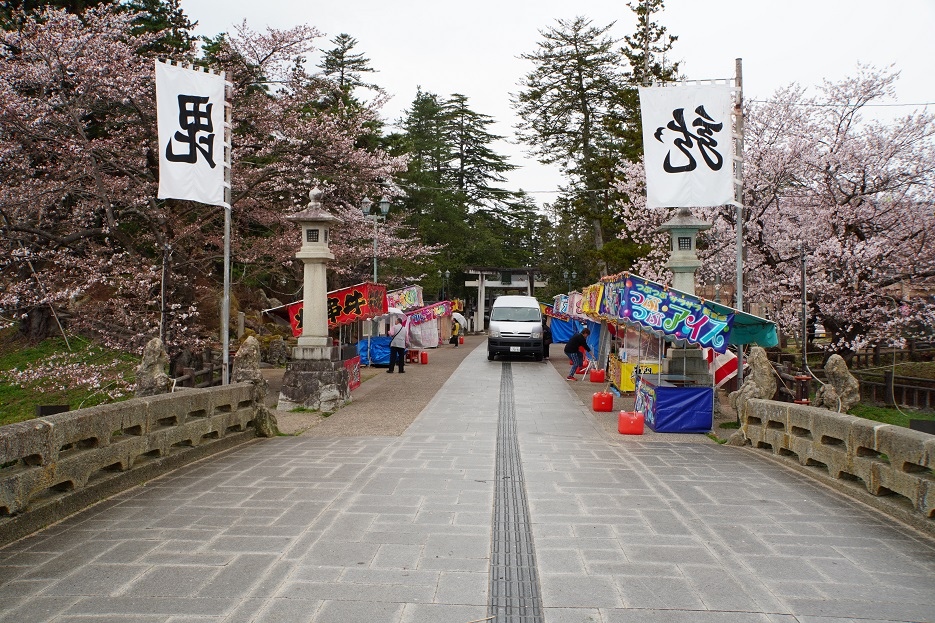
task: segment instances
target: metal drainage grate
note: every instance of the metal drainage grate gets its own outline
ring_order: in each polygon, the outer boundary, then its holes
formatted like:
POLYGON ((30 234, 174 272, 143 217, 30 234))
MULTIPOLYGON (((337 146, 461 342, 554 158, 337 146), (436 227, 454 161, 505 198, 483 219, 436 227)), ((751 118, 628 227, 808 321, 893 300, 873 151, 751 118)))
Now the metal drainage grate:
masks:
POLYGON ((511 365, 504 362, 501 377, 496 458, 496 489, 494 502, 488 614, 498 623, 542 623, 541 595, 529 517, 529 511, 516 428, 513 379, 511 365))

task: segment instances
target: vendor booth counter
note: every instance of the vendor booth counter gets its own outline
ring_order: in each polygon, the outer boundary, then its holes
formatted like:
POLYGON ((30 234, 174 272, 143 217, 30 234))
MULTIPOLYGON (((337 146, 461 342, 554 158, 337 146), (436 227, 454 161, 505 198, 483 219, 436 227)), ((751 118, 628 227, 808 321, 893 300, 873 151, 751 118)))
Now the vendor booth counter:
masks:
POLYGON ((621 392, 634 392, 636 388, 635 379, 639 374, 648 375, 654 375, 659 372, 660 364, 654 361, 650 362, 646 361, 638 363, 628 362, 623 361, 615 355, 611 354, 608 359, 608 379, 610 383, 621 392))
POLYGON ((714 387, 695 386, 690 377, 679 375, 640 375, 637 381, 635 410, 644 414, 645 422, 654 432, 665 433, 706 433, 711 431, 713 426, 713 409, 714 387))

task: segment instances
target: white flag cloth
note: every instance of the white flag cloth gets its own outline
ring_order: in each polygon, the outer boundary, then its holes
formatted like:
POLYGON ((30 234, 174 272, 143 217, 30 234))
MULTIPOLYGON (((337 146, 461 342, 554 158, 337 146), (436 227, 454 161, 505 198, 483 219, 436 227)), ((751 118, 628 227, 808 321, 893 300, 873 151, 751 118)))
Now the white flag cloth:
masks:
POLYGON ((731 85, 687 85, 639 88, 642 122, 648 208, 671 207, 710 207, 728 204, 734 200, 731 115, 733 102, 731 85))
POLYGON ((222 76, 163 63, 157 60, 155 68, 159 151, 159 179, 158 198, 173 198, 197 201, 207 204, 229 207, 225 201, 225 178, 224 127, 225 81, 222 76))

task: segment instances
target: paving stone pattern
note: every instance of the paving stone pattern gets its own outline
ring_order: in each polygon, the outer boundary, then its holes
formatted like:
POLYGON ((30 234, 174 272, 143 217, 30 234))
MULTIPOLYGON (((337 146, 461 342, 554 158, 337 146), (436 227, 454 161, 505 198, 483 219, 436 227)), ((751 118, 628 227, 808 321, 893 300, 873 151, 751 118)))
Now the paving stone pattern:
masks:
POLYGON ((935 622, 935 541, 746 450, 715 445, 707 439, 668 441, 665 435, 611 437, 553 366, 530 361, 488 362, 483 344, 471 353, 402 436, 286 437, 258 441, 125 492, 44 531, 0 549, 0 623, 235 623, 310 622, 467 623, 488 618, 501 378, 506 365, 511 368, 517 442, 540 589, 542 620, 548 623, 832 623, 935 622))

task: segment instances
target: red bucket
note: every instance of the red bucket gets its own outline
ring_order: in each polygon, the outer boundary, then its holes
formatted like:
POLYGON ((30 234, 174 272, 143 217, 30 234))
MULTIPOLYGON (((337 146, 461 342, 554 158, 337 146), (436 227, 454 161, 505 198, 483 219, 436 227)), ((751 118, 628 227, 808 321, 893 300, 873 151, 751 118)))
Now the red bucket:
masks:
POLYGON ((610 412, 613 408, 613 394, 609 392, 597 392, 593 394, 592 401, 592 407, 594 411, 605 412, 610 412))
POLYGON ((459 345, 463 345, 464 343, 464 338, 463 336, 459 336, 459 345))
POLYGON ((428 362, 428 352, 422 350, 421 355, 421 364, 427 364, 428 362))
POLYGON ((601 383, 605 382, 605 370, 590 370, 589 374, 589 378, 590 382, 595 383, 601 383))
POLYGON ((644 415, 640 412, 630 412, 620 411, 618 418, 618 431, 620 434, 639 435, 643 435, 644 425, 644 415))

